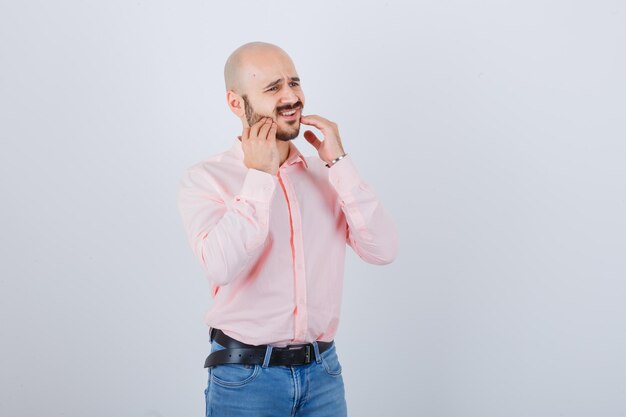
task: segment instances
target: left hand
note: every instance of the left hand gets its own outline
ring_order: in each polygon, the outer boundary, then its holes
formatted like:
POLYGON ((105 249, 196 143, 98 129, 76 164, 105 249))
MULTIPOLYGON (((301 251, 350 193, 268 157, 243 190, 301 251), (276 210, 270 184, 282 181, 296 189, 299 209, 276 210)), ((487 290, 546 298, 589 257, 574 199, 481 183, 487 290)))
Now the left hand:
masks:
POLYGON ((321 131, 324 137, 323 141, 318 138, 312 131, 308 130, 304 131, 304 138, 315 147, 318 152, 320 158, 326 163, 328 163, 340 156, 345 154, 339 134, 337 124, 330 121, 317 115, 304 115, 299 119, 302 124, 314 126, 321 131))

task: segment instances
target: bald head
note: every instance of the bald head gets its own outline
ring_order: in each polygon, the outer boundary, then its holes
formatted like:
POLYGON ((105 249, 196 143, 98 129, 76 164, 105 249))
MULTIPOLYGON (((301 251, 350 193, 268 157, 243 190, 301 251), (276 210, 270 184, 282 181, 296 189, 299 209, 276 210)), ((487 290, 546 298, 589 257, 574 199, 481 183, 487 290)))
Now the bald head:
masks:
POLYGON ((246 93, 247 83, 250 78, 256 77, 257 69, 267 65, 277 58, 288 59, 291 63, 291 60, 286 52, 279 47, 273 44, 264 42, 250 42, 241 46, 231 53, 225 64, 224 71, 224 76, 226 91, 231 90, 237 94, 242 95, 246 93))

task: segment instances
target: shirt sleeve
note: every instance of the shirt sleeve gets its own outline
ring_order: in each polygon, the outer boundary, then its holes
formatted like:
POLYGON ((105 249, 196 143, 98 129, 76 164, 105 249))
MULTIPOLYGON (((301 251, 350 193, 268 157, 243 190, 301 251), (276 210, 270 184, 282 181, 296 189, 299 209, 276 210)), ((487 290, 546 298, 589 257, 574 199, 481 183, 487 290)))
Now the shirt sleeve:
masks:
POLYGON ((347 155, 329 168, 329 181, 338 193, 340 204, 346 218, 347 223, 346 242, 355 252, 361 258, 368 263, 382 265, 390 263, 396 258, 398 250, 398 237, 395 223, 386 211, 372 188, 361 179, 350 156, 347 155))
POLYGON ((209 174, 198 168, 190 168, 179 182, 178 207, 186 234, 194 254, 213 283, 220 286, 228 284, 238 277, 245 268, 253 261, 267 239, 270 210, 270 204, 276 188, 277 177, 257 169, 249 169, 240 192, 228 201, 218 192, 209 174))

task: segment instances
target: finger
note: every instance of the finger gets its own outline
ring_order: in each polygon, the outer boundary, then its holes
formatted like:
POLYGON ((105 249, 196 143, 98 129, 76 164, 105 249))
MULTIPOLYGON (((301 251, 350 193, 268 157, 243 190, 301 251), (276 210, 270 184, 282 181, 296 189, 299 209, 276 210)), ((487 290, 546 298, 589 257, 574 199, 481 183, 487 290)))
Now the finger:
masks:
POLYGON ((322 142, 312 131, 308 130, 304 132, 304 138, 312 145, 317 149, 321 146, 322 142))
POLYGON ((264 124, 262 126, 259 131, 258 136, 259 139, 265 140, 267 139, 267 135, 271 127, 272 123, 272 119, 268 118, 264 124))
POLYGON ((331 122, 328 120, 316 115, 309 115, 305 116, 301 116, 300 122, 306 125, 310 125, 315 127, 324 132, 326 130, 330 129, 331 122))
POLYGON ((250 133, 252 138, 255 138, 259 136, 259 132, 260 128, 264 126, 267 119, 266 117, 263 117, 256 123, 251 127, 251 129, 250 133))
POLYGON ((318 115, 313 114, 311 115, 302 115, 301 117, 310 122, 316 122, 324 124, 331 124, 333 123, 329 120, 318 115))
POLYGON ((267 138, 270 142, 274 142, 276 141, 276 137, 277 125, 276 121, 273 121, 269 130, 267 138))
POLYGON ((253 138, 259 137, 258 136, 260 128, 264 125, 266 121, 266 117, 262 117, 262 118, 252 125, 250 132, 250 137, 253 138))

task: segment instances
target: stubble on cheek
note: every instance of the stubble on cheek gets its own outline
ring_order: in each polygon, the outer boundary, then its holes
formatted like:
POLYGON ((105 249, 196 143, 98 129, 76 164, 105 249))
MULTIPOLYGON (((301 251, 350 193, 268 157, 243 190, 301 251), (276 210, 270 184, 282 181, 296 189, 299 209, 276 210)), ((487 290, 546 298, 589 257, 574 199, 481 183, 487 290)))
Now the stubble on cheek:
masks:
POLYGON ((263 118, 268 117, 277 122, 277 116, 271 115, 265 115, 256 113, 250 104, 248 100, 246 95, 242 95, 243 101, 244 101, 245 113, 246 119, 250 127, 255 124, 263 118))

